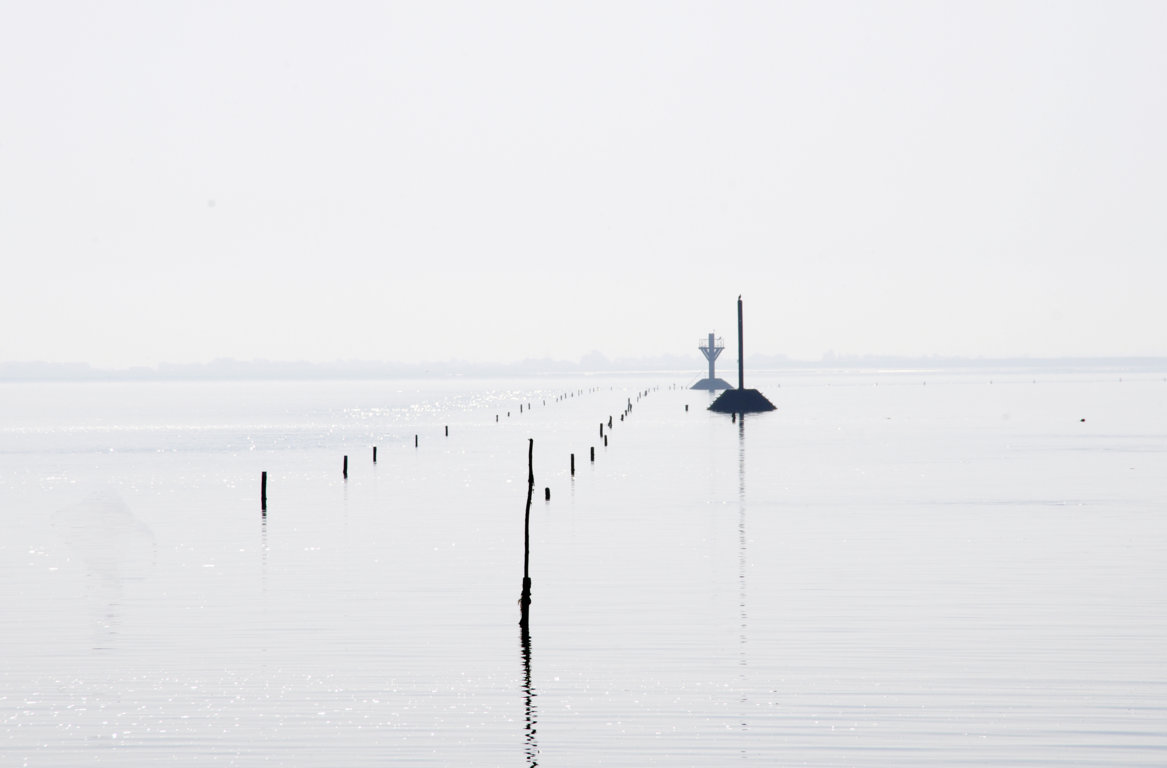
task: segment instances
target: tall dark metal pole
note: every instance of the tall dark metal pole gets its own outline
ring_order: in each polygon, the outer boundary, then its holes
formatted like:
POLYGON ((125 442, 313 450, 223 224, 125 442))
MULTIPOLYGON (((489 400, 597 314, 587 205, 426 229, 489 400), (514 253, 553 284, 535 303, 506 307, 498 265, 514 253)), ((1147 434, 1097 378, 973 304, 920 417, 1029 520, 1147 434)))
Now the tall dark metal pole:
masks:
POLYGON ((739 390, 744 389, 744 360, 743 327, 743 308, 741 296, 739 294, 738 303, 738 352, 739 390))

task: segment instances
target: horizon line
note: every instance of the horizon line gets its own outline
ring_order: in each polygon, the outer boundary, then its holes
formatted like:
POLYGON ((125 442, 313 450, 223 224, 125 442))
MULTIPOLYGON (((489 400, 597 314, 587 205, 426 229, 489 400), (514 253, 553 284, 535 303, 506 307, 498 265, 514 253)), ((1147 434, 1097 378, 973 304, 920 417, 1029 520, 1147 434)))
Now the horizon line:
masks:
MULTIPOLYGON (((510 362, 477 362, 458 360, 411 362, 349 359, 325 362, 257 359, 218 358, 209 362, 169 363, 102 368, 87 362, 12 361, 0 363, 0 382, 96 380, 328 379, 479 375, 483 376, 614 373, 683 373, 692 369, 694 377, 703 375, 700 363, 678 355, 610 359, 598 353, 590 353, 577 361, 531 358, 510 362)), ((1032 368, 1069 367, 1079 369, 1110 369, 1167 370, 1167 355, 1064 355, 1043 357, 1030 355, 987 357, 928 355, 846 354, 830 353, 817 360, 798 359, 782 354, 746 355, 754 370, 814 370, 910 368, 1032 368)))

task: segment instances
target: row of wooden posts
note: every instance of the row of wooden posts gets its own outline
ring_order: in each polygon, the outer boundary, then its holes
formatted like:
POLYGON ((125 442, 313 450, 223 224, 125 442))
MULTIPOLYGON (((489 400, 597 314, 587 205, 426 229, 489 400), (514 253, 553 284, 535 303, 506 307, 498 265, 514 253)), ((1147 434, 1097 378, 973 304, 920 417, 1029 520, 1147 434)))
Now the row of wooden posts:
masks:
MULTIPOLYGON (((533 464, 534 438, 528 438, 528 489, 524 519, 524 554, 523 577, 519 603, 521 611, 520 622, 524 636, 529 642, 529 609, 531 602, 532 582, 529 569, 530 557, 530 512, 535 484, 533 464)), ((599 422, 599 435, 605 447, 608 445, 608 433, 614 426, 614 417, 609 415, 607 420, 599 422)), ((261 476, 261 509, 266 517, 267 485, 267 471, 262 471, 261 476)), ((623 422, 633 409, 633 403, 630 397, 619 420, 623 422)), ((348 469, 348 455, 343 455, 342 474, 347 481, 348 469)), ((570 472, 573 479, 575 475, 575 453, 570 453, 570 472)), ((589 461, 595 463, 595 445, 589 446, 589 461)), ((550 502, 550 487, 544 487, 544 498, 550 502)), ((372 461, 377 462, 377 446, 372 446, 372 461)), ((637 401, 647 395, 649 391, 637 392, 637 401)), ((415 433, 414 446, 419 447, 419 435, 415 433)), ((444 429, 445 436, 449 436, 448 424, 444 429)), ((524 406, 519 404, 521 414, 524 406)), ((496 422, 500 419, 496 413, 496 422)))
MULTIPOLYGON (((266 515, 267 499, 267 471, 261 471, 261 511, 266 515)), ((605 433, 605 424, 602 420, 599 425, 599 434, 604 446, 608 447, 608 437, 605 433)), ((342 477, 347 481, 348 473, 348 454, 342 458, 342 477)), ((619 418, 622 422, 632 409, 632 400, 629 399, 625 409, 619 418)), ((575 474, 575 453, 570 453, 570 473, 573 478, 575 474)), ((595 463, 595 446, 590 446, 589 461, 595 463)), ((377 446, 372 446, 372 460, 375 465, 377 461, 377 446)), ((576 391, 558 397, 557 401, 576 396, 576 391)), ((545 487, 544 492, 545 500, 549 501, 551 497, 550 487, 545 487)), ((613 416, 609 415, 607 422, 607 429, 612 429, 614 421, 613 416)), ((419 434, 414 435, 414 448, 419 447, 419 434)), ((449 437, 449 425, 444 425, 444 436, 449 437)), ((648 390, 637 394, 637 400, 648 393, 648 390)), ((523 413, 524 405, 519 403, 519 412, 523 413)), ((526 403, 526 409, 531 411, 531 403, 526 403)), ((580 389, 577 394, 582 395, 586 390, 580 389)), ((496 414, 496 422, 499 422, 499 414, 496 414)), ((506 415, 510 417, 512 413, 508 411, 506 415)), ((595 391, 599 388, 594 388, 587 391, 595 391)), ((541 402, 546 406, 546 399, 541 402)))
MULTIPOLYGON (((529 642, 529 610, 531 602, 532 582, 529 569, 530 553, 530 513, 533 491, 535 486, 533 464, 534 439, 529 437, 528 452, 528 490, 524 520, 524 559, 523 578, 519 602, 520 608, 520 625, 524 642, 529 642)), ((599 425, 599 433, 606 447, 608 444, 608 436, 605 432, 605 424, 602 420, 599 425)), ((619 420, 623 421, 632 412, 632 402, 630 398, 619 420)), ((571 477, 575 476, 575 453, 570 453, 570 467, 571 477)), ((590 446, 590 462, 595 462, 595 446, 590 446)), ((613 428, 613 418, 610 414, 607 421, 608 431, 613 428)), ((550 500, 550 487, 545 487, 545 499, 550 500)), ((637 393, 637 401, 649 392, 637 393)))

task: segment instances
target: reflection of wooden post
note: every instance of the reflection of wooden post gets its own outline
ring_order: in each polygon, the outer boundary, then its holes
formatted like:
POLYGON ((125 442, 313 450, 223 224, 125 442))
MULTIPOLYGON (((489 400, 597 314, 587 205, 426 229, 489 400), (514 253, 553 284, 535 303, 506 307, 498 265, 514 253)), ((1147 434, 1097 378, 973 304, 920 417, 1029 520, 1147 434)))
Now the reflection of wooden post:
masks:
POLYGON ((532 682, 532 651, 529 627, 523 623, 520 630, 523 666, 523 681, 522 686, 525 699, 525 750, 528 766, 534 766, 538 764, 539 749, 536 742, 537 716, 535 701, 536 696, 532 682))
POLYGON ((534 486, 533 463, 533 438, 529 438, 528 471, 528 492, 526 506, 524 532, 524 571, 520 601, 521 614, 520 625, 525 631, 529 626, 529 608, 531 601, 531 580, 529 576, 529 565, 530 543, 529 531, 530 513, 534 486))

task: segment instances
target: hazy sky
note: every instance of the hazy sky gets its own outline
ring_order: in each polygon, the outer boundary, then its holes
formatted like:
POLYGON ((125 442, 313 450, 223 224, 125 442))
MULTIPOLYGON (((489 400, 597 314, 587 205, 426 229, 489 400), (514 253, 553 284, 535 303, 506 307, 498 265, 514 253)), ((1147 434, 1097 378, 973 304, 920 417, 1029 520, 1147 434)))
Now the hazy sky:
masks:
POLYGON ((922 355, 1167 355, 1167 2, 586 2, 0 2, 0 361, 85 361, 101 366, 263 358, 275 360, 507 361, 546 356, 572 361, 594 349, 610 357, 689 353, 711 329, 732 338, 738 293, 746 300, 747 351, 816 359, 826 352, 922 355))

